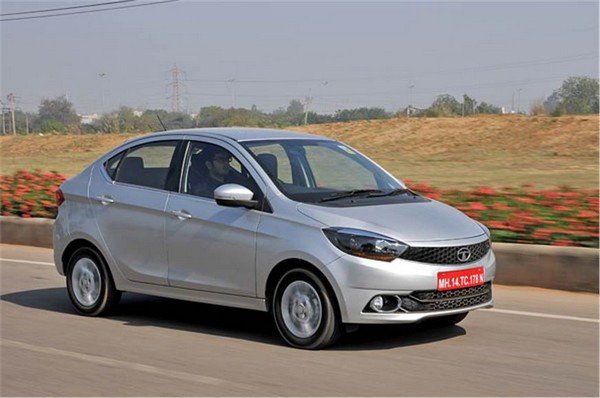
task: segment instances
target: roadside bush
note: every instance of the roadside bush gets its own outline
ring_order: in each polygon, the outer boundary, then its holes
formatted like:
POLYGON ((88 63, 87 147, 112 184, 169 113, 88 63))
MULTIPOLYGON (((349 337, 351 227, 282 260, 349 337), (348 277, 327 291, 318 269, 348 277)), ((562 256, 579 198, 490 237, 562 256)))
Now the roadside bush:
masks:
POLYGON ((11 176, 7 175, 0 176, 1 204, 1 215, 13 215, 27 218, 32 217, 55 218, 57 214, 55 194, 59 187, 66 178, 64 175, 53 172, 44 172, 40 170, 30 172, 22 170, 11 176))

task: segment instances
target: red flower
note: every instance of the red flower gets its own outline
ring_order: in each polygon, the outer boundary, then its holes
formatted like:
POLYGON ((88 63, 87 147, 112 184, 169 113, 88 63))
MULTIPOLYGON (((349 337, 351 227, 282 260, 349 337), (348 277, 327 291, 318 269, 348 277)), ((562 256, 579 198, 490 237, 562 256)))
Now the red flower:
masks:
POLYGON ((527 197, 517 197, 516 200, 520 202, 528 204, 532 204, 536 203, 535 199, 527 197))
POLYGON ((562 194, 561 192, 556 192, 550 191, 545 193, 545 197, 549 199, 554 199, 559 198, 563 195, 562 194))
POLYGON ((551 245, 556 246, 574 246, 574 244, 572 241, 565 239, 559 239, 561 240, 556 240, 552 242, 551 241, 551 245))
POLYGON ((480 202, 471 202, 469 208, 472 210, 476 210, 481 211, 489 209, 482 203, 480 202))
POLYGON ((495 192, 492 188, 488 187, 479 187, 478 189, 477 187, 476 193, 480 195, 490 196, 495 194, 495 192))
POLYGON ((506 223, 501 221, 488 221, 484 223, 488 228, 495 229, 502 229, 506 228, 506 223))

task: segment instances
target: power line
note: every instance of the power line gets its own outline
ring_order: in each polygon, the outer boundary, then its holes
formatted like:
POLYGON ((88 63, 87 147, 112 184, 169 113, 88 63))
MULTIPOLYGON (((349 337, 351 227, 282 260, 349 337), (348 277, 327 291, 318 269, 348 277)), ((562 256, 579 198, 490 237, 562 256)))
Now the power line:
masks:
POLYGON ((12 21, 33 19, 37 19, 54 17, 72 15, 81 14, 85 14, 104 11, 109 11, 121 9, 125 9, 139 7, 169 3, 176 2, 180 0, 162 0, 148 3, 128 5, 124 6, 113 7, 101 9, 81 11, 65 13, 53 14, 48 15, 32 16, 13 18, 0 19, 0 22, 5 21, 12 21))
MULTIPOLYGON (((564 80, 564 75, 556 75, 542 78, 514 80, 476 84, 466 84, 446 86, 427 90, 415 90, 408 88, 411 94, 424 95, 429 95, 435 91, 439 92, 455 90, 471 89, 490 88, 513 86, 525 86, 542 82, 564 80)), ((336 94, 327 94, 319 95, 320 98, 328 98, 332 99, 352 97, 373 96, 396 96, 400 93, 404 93, 406 90, 395 90, 391 91, 350 92, 336 94)), ((304 93, 281 94, 262 94, 258 93, 250 94, 243 94, 236 94, 236 97, 243 98, 279 98, 283 99, 292 98, 302 98, 306 96, 304 93)), ((217 97, 229 97, 230 94, 211 92, 189 92, 188 94, 192 96, 217 97)))
POLYGON ((86 5, 73 6, 56 8, 27 11, 8 13, 0 14, 0 17, 16 15, 31 14, 38 13, 59 11, 66 10, 84 8, 95 7, 114 4, 132 2, 139 0, 119 0, 117 1, 105 2, 86 5))
MULTIPOLYGON (((275 84, 298 83, 333 82, 351 81, 388 80, 398 80, 411 79, 431 75, 437 76, 465 72, 487 72, 508 69, 516 69, 533 66, 540 66, 577 61, 597 56, 599 52, 589 52, 587 53, 526 61, 470 67, 456 68, 437 71, 406 75, 396 75, 344 78, 328 78, 290 79, 256 80, 252 79, 248 80, 240 79, 236 79, 236 83, 251 84, 275 84)), ((187 79, 187 81, 205 83, 226 83, 228 80, 220 79, 187 79)))

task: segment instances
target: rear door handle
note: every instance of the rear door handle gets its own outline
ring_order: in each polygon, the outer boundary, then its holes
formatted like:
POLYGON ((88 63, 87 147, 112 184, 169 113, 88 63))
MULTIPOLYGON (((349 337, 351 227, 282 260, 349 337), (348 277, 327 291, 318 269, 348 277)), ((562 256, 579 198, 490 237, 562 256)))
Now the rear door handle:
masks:
POLYGON ((178 218, 178 219, 183 220, 192 218, 192 215, 184 210, 180 210, 182 211, 171 211, 171 214, 178 218))
POLYGON ((106 205, 114 203, 114 199, 107 195, 96 196, 96 200, 100 202, 101 204, 106 205))

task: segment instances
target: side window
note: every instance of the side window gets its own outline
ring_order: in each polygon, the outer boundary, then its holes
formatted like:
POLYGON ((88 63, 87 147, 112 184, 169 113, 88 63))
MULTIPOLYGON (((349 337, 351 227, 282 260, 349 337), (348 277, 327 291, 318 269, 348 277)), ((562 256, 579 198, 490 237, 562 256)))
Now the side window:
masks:
POLYGON ((289 184, 293 184, 292 171, 290 160, 286 152, 280 144, 267 144, 265 145, 258 145, 253 147, 252 151, 256 156, 258 162, 272 179, 275 181, 277 180, 284 183, 289 184))
POLYGON ((254 199, 261 195, 260 190, 246 168, 227 150, 219 146, 211 144, 192 141, 190 144, 188 155, 184 162, 184 175, 182 191, 184 193, 213 199, 215 189, 224 184, 232 183, 244 186, 255 193, 254 199))
POLYGON ((115 180, 116 174, 117 169, 120 162, 125 153, 125 151, 123 151, 109 159, 104 164, 105 169, 111 180, 115 180))
POLYGON ((163 141, 159 142, 154 142, 129 149, 119 164, 116 173, 116 181, 119 182, 148 187, 162 189, 166 189, 166 183, 171 163, 174 156, 178 141, 163 141))

